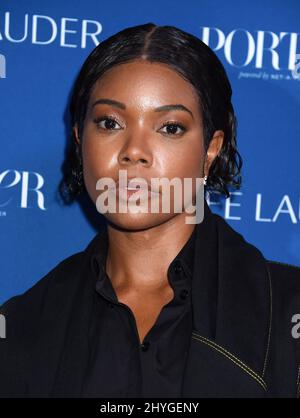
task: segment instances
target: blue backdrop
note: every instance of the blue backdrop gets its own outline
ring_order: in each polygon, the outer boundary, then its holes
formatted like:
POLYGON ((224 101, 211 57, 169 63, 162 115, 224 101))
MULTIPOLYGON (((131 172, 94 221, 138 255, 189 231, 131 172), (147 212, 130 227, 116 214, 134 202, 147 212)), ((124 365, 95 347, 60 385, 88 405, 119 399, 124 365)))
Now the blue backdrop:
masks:
POLYGON ((238 0, 158 1, 145 2, 116 0, 112 3, 98 0, 11 1, 2 0, 0 4, 0 208, 1 248, 0 303, 12 296, 24 292, 64 258, 84 249, 103 222, 86 200, 65 208, 57 199, 56 192, 61 176, 61 166, 64 159, 68 128, 67 102, 75 76, 89 53, 99 42, 126 27, 151 22, 160 25, 174 25, 199 37, 213 49, 224 64, 233 88, 233 102, 238 120, 238 146, 243 159, 243 187, 222 204, 216 204, 214 195, 210 196, 209 203, 212 210, 224 217, 231 226, 262 251, 267 258, 300 266, 300 195, 299 191, 300 117, 300 51, 300 2, 296 0, 242 1, 238 0))

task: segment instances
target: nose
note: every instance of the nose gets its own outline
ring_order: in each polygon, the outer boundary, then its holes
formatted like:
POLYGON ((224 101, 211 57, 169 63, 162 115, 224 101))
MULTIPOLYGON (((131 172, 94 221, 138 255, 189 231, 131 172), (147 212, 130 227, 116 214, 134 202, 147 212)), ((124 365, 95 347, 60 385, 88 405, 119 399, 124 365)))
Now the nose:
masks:
POLYGON ((141 164, 146 167, 151 166, 152 162, 152 154, 148 146, 144 136, 140 135, 132 135, 130 139, 127 140, 119 154, 118 158, 120 166, 128 166, 137 164, 141 164))

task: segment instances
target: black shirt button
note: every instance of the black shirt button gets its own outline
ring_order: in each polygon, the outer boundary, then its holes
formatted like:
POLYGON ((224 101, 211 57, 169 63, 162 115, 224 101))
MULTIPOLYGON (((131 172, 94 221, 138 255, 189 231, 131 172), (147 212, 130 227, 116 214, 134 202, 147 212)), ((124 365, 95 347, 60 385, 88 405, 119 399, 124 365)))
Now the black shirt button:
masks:
POLYGON ((180 293, 180 298, 184 300, 184 298, 185 300, 189 292, 187 289, 182 289, 180 293))
POLYGON ((141 343, 141 347, 142 351, 147 351, 149 347, 150 343, 148 341, 144 342, 142 345, 141 343))
POLYGON ((182 272, 182 267, 180 263, 180 261, 178 261, 174 263, 174 271, 177 275, 178 274, 182 272))

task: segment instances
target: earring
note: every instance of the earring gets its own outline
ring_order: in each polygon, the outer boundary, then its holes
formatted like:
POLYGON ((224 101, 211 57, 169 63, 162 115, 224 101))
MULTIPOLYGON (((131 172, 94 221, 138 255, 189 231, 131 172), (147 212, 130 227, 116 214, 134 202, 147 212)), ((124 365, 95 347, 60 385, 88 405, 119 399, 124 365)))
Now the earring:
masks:
POLYGON ((206 175, 205 174, 203 184, 206 185, 207 185, 207 180, 208 176, 206 175))

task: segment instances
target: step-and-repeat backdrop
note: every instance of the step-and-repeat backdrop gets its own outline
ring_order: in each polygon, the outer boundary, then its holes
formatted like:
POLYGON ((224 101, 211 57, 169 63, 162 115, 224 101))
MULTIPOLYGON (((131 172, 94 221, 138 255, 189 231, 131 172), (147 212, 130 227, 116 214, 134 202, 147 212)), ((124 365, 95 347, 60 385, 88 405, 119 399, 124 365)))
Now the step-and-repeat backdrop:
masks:
POLYGON ((267 258, 300 266, 300 192, 299 188, 300 144, 300 2, 296 0, 227 0, 187 0, 182 3, 169 0, 143 2, 136 0, 110 2, 99 0, 30 1, 2 0, 0 6, 0 226, 1 235, 0 304, 13 295, 22 293, 34 284, 59 262, 68 256, 84 249, 103 224, 103 219, 86 198, 67 207, 56 197, 69 131, 68 100, 76 74, 90 51, 103 40, 126 27, 151 22, 160 25, 174 25, 197 36, 212 48, 224 64, 233 88, 233 102, 238 120, 238 147, 243 159, 243 187, 221 203, 212 194, 209 199, 211 209, 225 218, 230 225, 261 250, 267 258))

